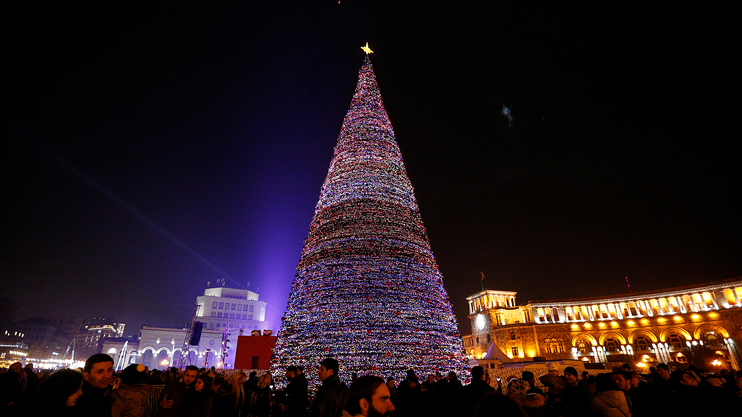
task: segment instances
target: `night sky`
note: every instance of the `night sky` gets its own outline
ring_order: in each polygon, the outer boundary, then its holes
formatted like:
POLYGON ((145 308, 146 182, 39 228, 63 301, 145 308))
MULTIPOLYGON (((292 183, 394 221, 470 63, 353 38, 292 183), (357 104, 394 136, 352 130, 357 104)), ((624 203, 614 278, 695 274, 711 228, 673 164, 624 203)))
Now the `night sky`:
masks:
POLYGON ((730 11, 642 5, 568 4, 533 5, 522 2, 462 2, 439 7, 428 1, 347 1, 257 2, 218 6, 170 4, 15 5, 24 9, 5 16, 0 118, 3 184, 0 295, 18 303, 17 320, 34 316, 105 317, 127 323, 127 334, 135 334, 139 326, 183 326, 189 319, 196 296, 224 277, 228 286, 256 291, 268 305, 269 327, 277 331, 313 212, 364 55, 360 47, 368 41, 376 74, 439 266, 463 334, 469 332, 465 297, 481 289, 480 270, 487 288, 518 291, 518 302, 627 293, 625 276, 635 292, 742 277, 742 222, 740 218, 739 71, 736 23, 730 11))

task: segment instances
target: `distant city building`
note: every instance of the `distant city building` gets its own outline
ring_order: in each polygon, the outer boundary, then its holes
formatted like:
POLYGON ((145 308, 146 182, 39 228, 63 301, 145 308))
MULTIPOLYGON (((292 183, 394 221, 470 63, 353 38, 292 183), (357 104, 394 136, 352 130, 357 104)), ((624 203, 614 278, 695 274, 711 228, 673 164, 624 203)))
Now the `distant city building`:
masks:
POLYGON ((516 292, 484 290, 467 297, 473 334, 464 336, 464 347, 470 358, 512 361, 539 360, 577 360, 596 363, 631 363, 637 367, 650 366, 659 362, 697 363, 709 368, 730 365, 737 371, 741 366, 739 348, 742 337, 742 278, 700 285, 606 297, 563 300, 534 301, 518 306, 515 301, 516 292))
POLYGON ((96 353, 101 353, 101 349, 100 342, 107 338, 119 338, 123 336, 125 324, 102 318, 95 318, 85 323, 82 328, 76 339, 76 349, 78 358, 88 357, 96 353))
POLYGON ((32 318, 15 322, 15 328, 20 337, 17 340, 21 341, 28 346, 28 357, 48 359, 53 356, 56 356, 61 348, 57 342, 57 329, 49 319, 37 316, 32 318))
MULTIPOLYGON (((154 369, 163 369, 177 365, 182 354, 187 329, 165 328, 142 326, 137 340, 129 340, 125 338, 115 338, 106 339, 102 344, 102 352, 111 355, 114 359, 118 369, 122 369, 126 365, 135 363, 142 364, 154 369)), ((223 332, 204 330, 201 335, 197 345, 189 346, 185 364, 201 367, 220 366, 223 332)), ((232 362, 228 362, 226 367, 230 367, 232 362)))
MULTIPOLYGON (((264 330, 266 302, 259 301, 259 295, 253 291, 220 287, 206 289, 203 295, 196 298, 196 321, 204 323, 200 336, 194 345, 189 344, 185 361, 186 365, 233 368, 238 336, 257 330, 264 330), (226 329, 229 334, 225 359, 222 364, 222 347, 226 329)), ((123 338, 112 338, 103 340, 101 352, 113 356, 117 364, 141 363, 151 368, 162 369, 177 365, 183 353, 183 347, 188 329, 166 328, 142 326, 138 339, 134 341, 123 338)))
MULTIPOLYGON (((41 363, 51 366, 53 362, 66 358, 70 358, 69 351, 74 345, 73 340, 80 337, 79 333, 83 323, 83 319, 74 317, 63 318, 45 317, 39 316, 23 320, 12 323, 3 323, 0 329, 0 361, 15 360, 27 360, 37 363, 41 363)), ((91 350, 95 350, 99 347, 95 345, 91 350)))

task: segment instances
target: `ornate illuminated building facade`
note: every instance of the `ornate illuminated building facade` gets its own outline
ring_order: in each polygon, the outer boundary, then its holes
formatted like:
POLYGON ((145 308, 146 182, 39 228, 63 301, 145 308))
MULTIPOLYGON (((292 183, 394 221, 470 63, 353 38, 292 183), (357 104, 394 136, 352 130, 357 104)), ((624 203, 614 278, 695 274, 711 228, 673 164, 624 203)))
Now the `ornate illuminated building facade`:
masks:
POLYGON ((515 305, 516 292, 485 290, 467 297, 473 334, 464 336, 464 346, 469 357, 477 359, 502 358, 514 361, 576 359, 587 362, 618 363, 632 363, 640 367, 660 362, 694 363, 708 367, 730 365, 739 371, 741 363, 738 347, 742 341, 742 278, 699 285, 606 297, 562 300, 532 301, 524 305, 515 305))

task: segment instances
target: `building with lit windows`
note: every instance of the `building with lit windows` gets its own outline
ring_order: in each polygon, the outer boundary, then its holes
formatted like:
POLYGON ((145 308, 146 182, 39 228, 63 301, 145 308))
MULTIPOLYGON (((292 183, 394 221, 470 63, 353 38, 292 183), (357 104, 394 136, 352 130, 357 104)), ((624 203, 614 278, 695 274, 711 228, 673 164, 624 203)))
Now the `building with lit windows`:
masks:
POLYGON ((266 303, 258 299, 259 295, 253 291, 219 287, 206 289, 203 296, 197 297, 197 320, 204 322, 204 329, 213 330, 222 330, 228 325, 230 329, 257 330, 263 329, 265 318, 266 303))
POLYGON ((470 358, 481 359, 488 354, 516 361, 543 360, 578 360, 595 363, 632 363, 637 367, 648 366, 660 362, 694 363, 706 366, 730 366, 738 371, 741 365, 738 347, 742 340, 742 278, 699 285, 606 297, 561 300, 531 301, 524 305, 515 305, 516 292, 484 290, 467 297, 473 334, 464 336, 464 347, 470 358))
POLYGON ((94 318, 83 325, 83 328, 77 337, 76 346, 78 356, 87 358, 93 354, 101 352, 100 342, 107 338, 119 338, 123 336, 125 324, 113 321, 103 318, 94 318))
POLYGON ((267 303, 260 301, 257 293, 247 290, 218 287, 205 289, 204 295, 196 297, 195 320, 204 324, 198 343, 189 344, 186 354, 183 348, 188 332, 186 328, 166 328, 142 326, 137 341, 128 341, 122 338, 105 340, 101 351, 114 357, 117 367, 122 369, 126 364, 141 363, 151 368, 162 369, 179 364, 181 357, 185 354, 185 365, 232 368, 236 352, 237 336, 248 335, 255 331, 260 334, 265 327, 265 315, 267 303))

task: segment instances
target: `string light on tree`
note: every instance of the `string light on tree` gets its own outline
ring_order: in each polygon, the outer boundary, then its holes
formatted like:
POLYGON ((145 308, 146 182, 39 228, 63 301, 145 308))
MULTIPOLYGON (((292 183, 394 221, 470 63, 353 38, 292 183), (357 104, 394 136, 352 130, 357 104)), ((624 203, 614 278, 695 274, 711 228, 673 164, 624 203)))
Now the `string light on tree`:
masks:
MULTIPOLYGON (((273 374, 281 375, 288 365, 299 365, 313 370, 324 357, 336 357, 341 365, 341 377, 347 378, 352 373, 402 377, 407 369, 413 368, 420 374, 465 370, 466 361, 455 318, 439 272, 395 136, 381 97, 369 56, 372 52, 367 43, 363 48, 366 55, 350 107, 344 119, 327 175, 321 190, 293 283, 281 329, 278 334, 272 365, 273 374)), ((310 371, 309 378, 317 375, 310 371)))

